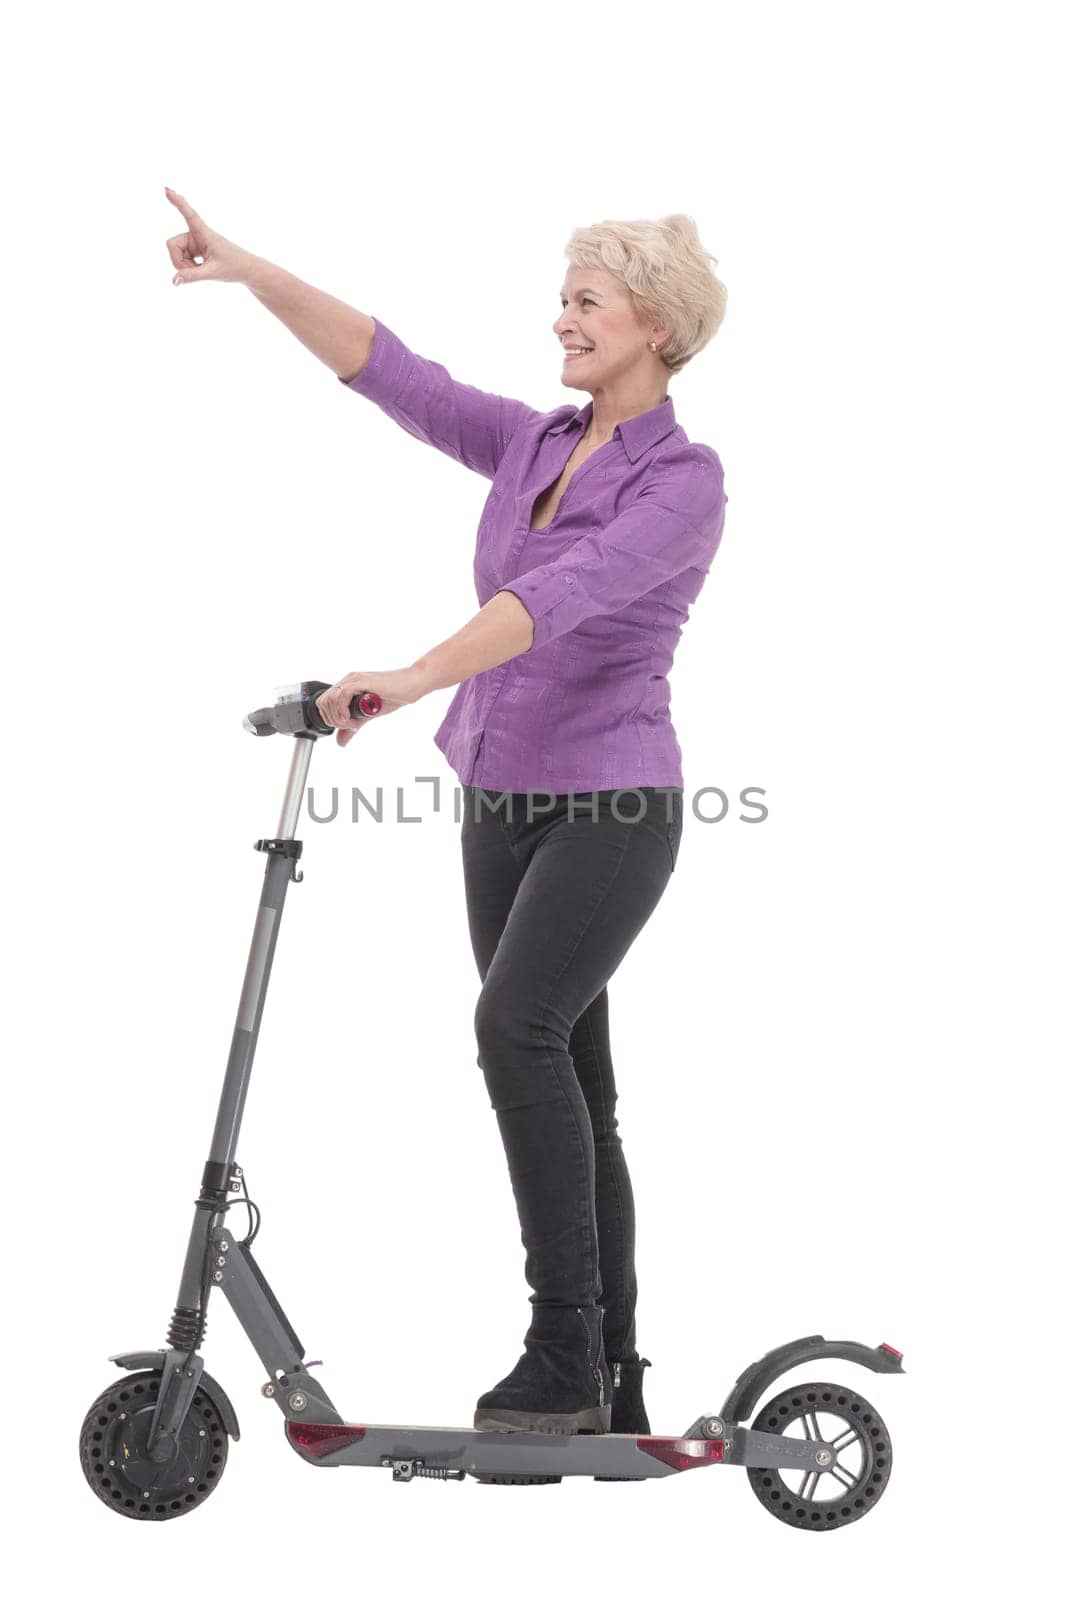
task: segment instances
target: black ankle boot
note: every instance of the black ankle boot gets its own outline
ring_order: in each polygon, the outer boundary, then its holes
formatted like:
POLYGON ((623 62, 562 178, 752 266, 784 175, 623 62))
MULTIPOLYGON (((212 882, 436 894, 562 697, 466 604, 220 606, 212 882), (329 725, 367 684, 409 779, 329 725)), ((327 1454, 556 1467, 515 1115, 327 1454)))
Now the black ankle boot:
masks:
POLYGON ((507 1378, 479 1398, 474 1417, 474 1428, 501 1431, 532 1431, 566 1434, 582 1432, 608 1433, 611 1420, 611 1382, 603 1350, 602 1328, 603 1310, 600 1306, 561 1307, 533 1304, 531 1326, 525 1337, 526 1351, 507 1378))
POLYGON ((635 1356, 607 1362, 612 1382, 611 1394, 612 1404, 610 1433, 650 1435, 650 1427, 642 1393, 643 1383, 643 1368, 650 1366, 652 1362, 635 1356))

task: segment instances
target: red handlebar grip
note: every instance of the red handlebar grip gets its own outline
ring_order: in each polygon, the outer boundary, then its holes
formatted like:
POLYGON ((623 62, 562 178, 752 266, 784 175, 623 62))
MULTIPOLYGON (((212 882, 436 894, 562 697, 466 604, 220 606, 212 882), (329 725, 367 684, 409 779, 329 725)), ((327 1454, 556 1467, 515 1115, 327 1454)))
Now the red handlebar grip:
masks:
POLYGON ((353 697, 349 707, 349 713, 352 718, 373 716, 380 712, 382 707, 382 700, 376 692, 370 691, 363 691, 360 695, 353 697))

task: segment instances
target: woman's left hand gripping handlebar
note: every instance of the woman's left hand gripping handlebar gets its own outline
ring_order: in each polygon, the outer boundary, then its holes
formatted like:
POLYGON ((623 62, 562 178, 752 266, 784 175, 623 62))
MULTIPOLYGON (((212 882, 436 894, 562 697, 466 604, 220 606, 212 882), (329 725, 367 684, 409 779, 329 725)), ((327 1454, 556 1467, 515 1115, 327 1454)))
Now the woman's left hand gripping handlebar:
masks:
POLYGON ((350 672, 317 697, 315 704, 324 721, 339 730, 336 743, 345 746, 364 725, 421 698, 426 689, 414 667, 384 672, 350 672), (352 718, 349 714, 350 701, 361 691, 372 691, 381 699, 381 710, 372 718, 352 718))

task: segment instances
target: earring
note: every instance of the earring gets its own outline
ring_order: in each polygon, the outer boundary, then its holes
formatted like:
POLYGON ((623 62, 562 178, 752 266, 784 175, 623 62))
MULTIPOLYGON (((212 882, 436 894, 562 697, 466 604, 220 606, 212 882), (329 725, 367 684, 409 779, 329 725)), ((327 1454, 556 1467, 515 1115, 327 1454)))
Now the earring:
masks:
POLYGON ((652 343, 649 348, 652 352, 656 352, 657 347, 656 343, 652 343))

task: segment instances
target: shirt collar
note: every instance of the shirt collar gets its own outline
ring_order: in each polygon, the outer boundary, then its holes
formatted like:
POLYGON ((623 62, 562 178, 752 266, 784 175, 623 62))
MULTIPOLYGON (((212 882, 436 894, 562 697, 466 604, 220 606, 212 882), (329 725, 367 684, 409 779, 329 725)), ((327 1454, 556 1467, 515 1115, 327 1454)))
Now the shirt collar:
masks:
MULTIPOLYGON (((672 397, 668 395, 664 402, 617 425, 616 431, 620 436, 631 462, 635 462, 646 451, 673 431, 677 427, 672 397)), ((593 403, 591 399, 584 407, 563 418, 546 430, 551 434, 558 434, 575 425, 580 425, 583 431, 587 428, 593 409, 593 403)))

